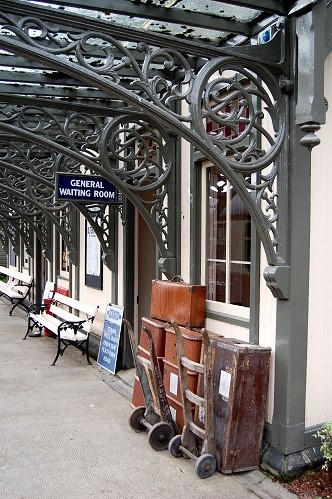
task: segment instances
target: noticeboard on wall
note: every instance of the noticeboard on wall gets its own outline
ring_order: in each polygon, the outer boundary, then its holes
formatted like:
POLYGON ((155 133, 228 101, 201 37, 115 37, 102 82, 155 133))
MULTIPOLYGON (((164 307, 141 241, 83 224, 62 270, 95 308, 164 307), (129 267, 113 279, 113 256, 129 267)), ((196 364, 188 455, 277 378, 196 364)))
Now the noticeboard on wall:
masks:
POLYGON ((106 309, 104 324, 98 352, 97 364, 104 368, 111 373, 115 374, 117 358, 119 346, 122 323, 124 307, 109 303, 106 309))
POLYGON ((103 289, 103 276, 102 253, 101 246, 96 233, 90 223, 86 219, 85 252, 85 285, 97 289, 103 289))

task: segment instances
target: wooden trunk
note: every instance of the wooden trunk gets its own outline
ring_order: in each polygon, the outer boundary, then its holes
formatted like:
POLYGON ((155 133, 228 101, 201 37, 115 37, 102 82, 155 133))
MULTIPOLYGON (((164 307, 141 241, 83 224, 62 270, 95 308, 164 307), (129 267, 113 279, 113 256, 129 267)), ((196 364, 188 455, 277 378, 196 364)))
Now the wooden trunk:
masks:
POLYGON ((159 319, 167 322, 176 321, 179 325, 187 327, 203 327, 205 322, 205 311, 206 287, 199 285, 192 285, 182 282, 177 282, 165 280, 153 280, 151 292, 151 317, 159 319))
POLYGON ((214 419, 215 441, 215 456, 217 460, 218 469, 224 473, 230 473, 244 471, 259 468, 268 389, 269 370, 271 349, 249 344, 233 339, 211 337, 213 370, 212 377, 214 385, 214 419))
MULTIPOLYGON (((179 326, 179 328, 183 339, 184 351, 186 357, 191 360, 196 362, 200 362, 201 351, 202 341, 202 335, 200 332, 191 330, 187 328, 179 326)), ((166 361, 178 366, 177 347, 176 337, 174 329, 171 326, 165 329, 166 334, 165 347, 165 352, 164 356, 166 361)))

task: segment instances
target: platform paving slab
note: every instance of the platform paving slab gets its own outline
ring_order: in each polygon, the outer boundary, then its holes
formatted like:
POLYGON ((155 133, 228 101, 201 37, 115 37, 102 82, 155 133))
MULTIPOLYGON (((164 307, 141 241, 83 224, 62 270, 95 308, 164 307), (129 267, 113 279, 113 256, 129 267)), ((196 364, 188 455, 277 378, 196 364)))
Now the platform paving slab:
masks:
POLYGON ((177 497, 184 499, 252 499, 259 498, 291 499, 295 496, 257 470, 251 472, 228 475, 216 473, 205 481, 197 477, 191 460, 173 458, 168 451, 156 452, 148 444, 147 433, 136 433, 127 425, 132 409, 130 404, 134 375, 133 370, 112 375, 93 362, 88 366, 85 358, 75 348, 69 348, 58 361, 56 366, 51 366, 56 352, 56 340, 45 336, 22 339, 26 331, 27 319, 24 310, 16 310, 13 316, 8 316, 10 303, 0 297, 0 499, 82 499, 86 498, 133 499, 173 499, 177 497))

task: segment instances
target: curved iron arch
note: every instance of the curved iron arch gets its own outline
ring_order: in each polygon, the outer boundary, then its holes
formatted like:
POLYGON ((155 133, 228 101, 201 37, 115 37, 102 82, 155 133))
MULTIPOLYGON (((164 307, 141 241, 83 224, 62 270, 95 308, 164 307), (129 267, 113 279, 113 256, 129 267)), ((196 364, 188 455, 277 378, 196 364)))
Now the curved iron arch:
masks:
MULTIPOLYGON (((189 128, 178 119, 161 107, 144 99, 133 92, 122 87, 118 83, 108 80, 88 69, 66 61, 31 45, 0 36, 0 46, 7 50, 26 57, 29 52, 29 57, 57 70, 69 74, 77 79, 100 89, 107 95, 119 98, 132 106, 136 110, 143 111, 152 118, 157 115, 171 129, 175 131, 203 153, 205 157, 213 162, 235 187, 252 217, 265 250, 269 264, 274 265, 285 263, 285 255, 281 256, 276 251, 277 242, 275 237, 271 240, 270 233, 271 229, 275 232, 274 225, 270 223, 248 193, 248 186, 241 179, 241 173, 233 170, 225 159, 225 155, 220 152, 215 145, 214 141, 209 140, 205 132, 203 139, 200 133, 202 129, 202 116, 198 117, 200 122, 196 126, 197 130, 189 128)), ((285 108, 284 99, 285 98, 272 74, 261 66, 243 59, 233 59, 226 57, 212 59, 208 64, 209 74, 226 64, 230 65, 232 59, 236 67, 246 67, 248 76, 252 70, 270 85, 273 81, 272 91, 277 97, 277 101, 281 110, 285 108)), ((285 122, 286 115, 270 101, 270 109, 274 114, 274 119, 279 135, 278 145, 272 148, 272 156, 268 156, 270 162, 276 159, 276 154, 280 148, 284 138, 284 128, 281 124, 285 122)), ((203 76, 198 78, 193 96, 198 96, 203 92, 199 86, 201 82, 205 83, 207 73, 205 67, 198 73, 203 76)), ((260 157, 252 167, 252 171, 261 171, 263 164, 267 165, 268 161, 263 162, 260 157)), ((141 211, 141 206, 136 207, 141 211)), ((133 203, 137 205, 134 198, 133 203)), ((196 106, 191 106, 193 110, 196 106)))
MULTIPOLYGON (((15 210, 12 203, 10 203, 3 199, 2 195, 3 191, 2 186, 0 189, 1 200, 0 205, 0 224, 6 231, 6 227, 12 226, 15 231, 19 234, 25 246, 27 252, 29 256, 32 256, 33 248, 33 241, 31 236, 33 232, 39 233, 32 224, 30 219, 22 214, 15 210)), ((13 246, 17 247, 16 241, 13 246)), ((41 234, 36 235, 40 238, 41 234)))
MULTIPOLYGON (((19 256, 20 241, 26 242, 26 235, 22 229, 17 223, 17 221, 13 220, 8 220, 7 216, 6 224, 2 222, 1 218, 5 218, 3 214, 1 214, 0 223, 1 231, 6 234, 7 240, 10 240, 15 254, 19 256)), ((8 253, 8 243, 6 250, 6 253, 8 253)), ((3 239, 3 248, 4 246, 4 237, 3 239)))
MULTIPOLYGON (((19 199, 21 204, 15 204, 12 196, 8 204, 10 209, 24 218, 32 227, 41 243, 44 255, 47 259, 51 260, 51 246, 49 238, 49 225, 54 225, 64 239, 69 251, 76 251, 76 244, 73 245, 73 240, 68 237, 69 233, 65 228, 63 222, 54 215, 52 209, 46 207, 34 196, 25 192, 25 186, 23 189, 22 176, 24 176, 24 187, 26 184, 26 179, 37 180, 39 184, 45 185, 49 188, 54 188, 54 184, 40 177, 30 171, 4 161, 0 159, 1 173, 1 188, 19 199), (8 170, 11 183, 3 173, 8 170), (15 174, 19 177, 13 178, 15 174), (22 187, 20 191, 18 184, 22 187)), ((58 211, 68 212, 69 203, 64 203, 62 207, 58 207, 58 211)), ((65 225, 70 227, 70 222, 66 221, 65 225)), ((68 213, 62 216, 63 220, 68 213)), ((2 198, 2 202, 6 201, 2 198)))
POLYGON ((46 138, 40 137, 11 125, 0 122, 0 130, 20 138, 24 140, 41 146, 56 152, 63 156, 72 159, 78 163, 83 165, 88 169, 104 177, 114 183, 133 204, 137 207, 152 231, 159 246, 161 255, 165 257, 171 256, 168 250, 166 249, 160 232, 156 226, 151 226, 151 221, 148 213, 144 206, 143 202, 139 200, 132 190, 130 186, 119 180, 117 176, 112 173, 112 171, 108 171, 97 165, 95 161, 64 146, 46 138))
MULTIPOLYGON (((0 46, 13 53, 38 61, 47 67, 60 71, 103 91, 105 95, 118 98, 137 111, 144 112, 151 120, 156 115, 171 130, 188 141, 219 169, 232 184, 248 209, 264 248, 269 265, 279 268, 283 267, 287 274, 289 269, 286 265, 288 255, 285 234, 286 219, 281 221, 282 231, 278 232, 280 221, 277 198, 281 193, 283 209, 287 201, 287 195, 278 189, 278 178, 280 162, 287 164, 287 148, 283 149, 287 124, 287 96, 280 87, 291 89, 291 85, 285 85, 283 72, 286 65, 280 50, 280 58, 264 65, 252 61, 250 50, 240 48, 221 50, 225 55, 211 59, 194 75, 180 51, 172 49, 165 50, 161 49, 150 50, 145 44, 140 44, 139 49, 147 55, 141 69, 121 43, 108 35, 85 32, 70 44, 65 43, 46 53, 45 48, 40 49, 37 43, 29 41, 26 29, 33 20, 29 17, 20 26, 5 27, 22 38, 26 43, 0 36, 0 46), (249 109, 249 118, 243 121, 239 115, 227 117, 231 127, 242 122, 247 132, 238 136, 249 138, 249 145, 243 155, 234 143, 209 137, 202 123, 208 116, 218 123, 219 117, 212 109, 209 103, 213 99, 219 111, 224 105, 220 96, 220 87, 212 88, 205 75, 213 76, 213 72, 218 72, 219 86, 228 85, 236 94, 241 96, 242 104, 249 109), (102 38, 123 52, 124 56, 116 68, 108 59, 100 68, 94 68, 85 60, 89 38, 102 38), (184 68, 183 74, 170 91, 160 77, 148 79, 150 63, 157 58, 164 58, 164 66, 171 68, 176 58, 184 68), (132 81, 130 91, 120 85, 117 70, 128 65, 137 72, 137 79, 132 81), (261 124, 264 112, 256 113, 251 101, 252 95, 264 103, 264 111, 272 123, 273 133, 269 133, 261 124), (189 102, 189 114, 185 116, 170 112, 170 104, 172 102, 189 102), (77 62, 68 62, 54 54, 67 53, 74 47, 77 62), (256 88, 251 95, 239 81, 239 74, 253 83, 256 88), (263 134, 270 149, 266 152, 257 142, 257 134, 263 134), (246 172, 255 173, 259 181, 248 182, 244 177, 246 172), (226 72, 235 69, 235 75, 230 82, 226 72), (234 158, 229 161, 230 152, 234 158), (267 67, 273 68, 272 73, 267 67)), ((254 47, 255 60, 264 60, 259 55, 260 48, 254 47)), ((135 198, 132 203, 141 211, 141 207, 135 198)), ((284 35, 281 30, 274 47, 284 35)), ((156 241, 161 248, 161 240, 157 236, 156 241)))
MULTIPOLYGON (((108 116, 104 125, 105 109, 100 120, 98 116, 87 111, 78 111, 70 109, 59 116, 51 112, 52 103, 47 108, 34 105, 14 105, 6 103, 0 107, 0 122, 14 126, 16 130, 24 130, 37 146, 37 137, 48 139, 77 153, 79 158, 74 165, 66 165, 66 161, 59 160, 53 169, 59 172, 82 173, 80 168, 87 158, 94 161, 88 167, 94 173, 108 177, 123 192, 132 192, 137 206, 137 198, 142 201, 141 206, 145 208, 145 217, 154 228, 154 233, 163 235, 158 243, 165 245, 160 251, 164 257, 169 243, 165 228, 170 217, 170 213, 174 213, 173 203, 165 186, 172 170, 173 154, 173 139, 162 126, 155 120, 146 121, 140 112, 129 118, 126 113, 116 113, 115 117, 108 116), (167 208, 165 201, 168 195, 167 208), (145 198, 148 192, 149 199, 145 198)), ((106 234, 97 223, 95 229, 99 235, 106 259, 110 251, 106 234)), ((93 225, 89 212, 81 203, 74 204, 93 225)), ((47 173, 51 181, 54 181, 54 172, 49 172, 42 167, 38 173, 47 173)), ((105 228, 105 217, 100 209, 99 220, 105 228)))

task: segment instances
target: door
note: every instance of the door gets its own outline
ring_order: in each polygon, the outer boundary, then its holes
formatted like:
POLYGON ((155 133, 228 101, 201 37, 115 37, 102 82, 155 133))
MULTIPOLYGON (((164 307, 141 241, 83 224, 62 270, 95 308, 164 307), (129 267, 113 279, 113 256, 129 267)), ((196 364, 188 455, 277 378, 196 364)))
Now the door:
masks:
POLYGON ((141 317, 150 317, 151 287, 151 281, 156 278, 157 274, 156 255, 156 244, 151 232, 143 219, 136 209, 135 220, 135 280, 134 289, 135 295, 134 299, 135 305, 135 316, 134 314, 135 331, 139 331, 141 327, 141 317))

